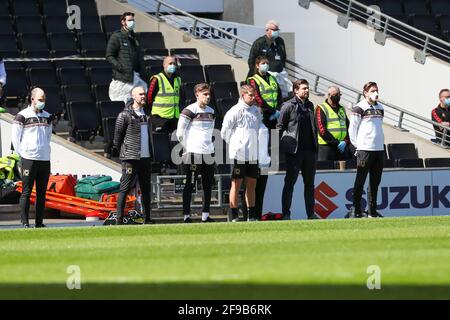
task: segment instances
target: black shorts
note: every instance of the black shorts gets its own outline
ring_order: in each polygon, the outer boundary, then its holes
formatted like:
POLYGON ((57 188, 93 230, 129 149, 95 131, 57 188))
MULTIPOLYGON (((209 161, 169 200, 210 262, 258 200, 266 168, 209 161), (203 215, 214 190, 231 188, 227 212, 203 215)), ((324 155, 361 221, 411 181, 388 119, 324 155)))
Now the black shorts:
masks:
POLYGON ((234 163, 232 173, 232 179, 242 179, 246 177, 257 179, 259 175, 259 167, 257 162, 253 162, 249 163, 247 160, 246 162, 234 160, 234 163))

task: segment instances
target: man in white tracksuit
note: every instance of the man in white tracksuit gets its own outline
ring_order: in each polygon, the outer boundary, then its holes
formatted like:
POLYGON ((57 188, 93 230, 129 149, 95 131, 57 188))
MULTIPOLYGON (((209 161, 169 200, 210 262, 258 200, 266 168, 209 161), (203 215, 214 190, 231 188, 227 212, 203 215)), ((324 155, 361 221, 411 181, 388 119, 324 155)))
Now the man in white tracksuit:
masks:
MULTIPOLYGON (((229 149, 229 158, 233 161, 232 182, 230 193, 230 206, 232 213, 232 222, 238 221, 238 196, 242 181, 245 177, 246 191, 246 202, 248 210, 248 221, 256 221, 255 202, 255 194, 256 180, 259 174, 259 170, 258 161, 260 157, 259 136, 260 130, 266 128, 262 122, 262 116, 255 102, 255 91, 253 87, 249 85, 243 85, 240 90, 241 92, 241 98, 237 105, 233 106, 226 114, 223 121, 221 133, 222 138, 227 142, 229 149)), ((264 147, 267 154, 267 139, 264 147)), ((270 158, 264 157, 270 162, 270 158)), ((263 133, 268 134, 266 129, 263 133)))
POLYGON ((43 218, 47 186, 50 172, 50 143, 52 132, 52 116, 47 112, 43 110, 45 106, 45 93, 41 88, 36 88, 31 91, 31 102, 29 106, 17 114, 13 122, 11 138, 14 150, 21 156, 22 192, 20 199, 21 221, 24 228, 29 228, 29 218, 30 196, 35 182, 36 184, 36 220, 35 228, 41 228, 46 226, 43 223, 43 218))
POLYGON ((357 152, 357 172, 354 186, 353 203, 353 210, 346 216, 352 218, 377 217, 382 217, 382 215, 376 211, 377 205, 377 194, 383 171, 384 141, 383 124, 384 110, 382 105, 378 101, 378 85, 374 82, 368 82, 363 89, 364 99, 353 108, 352 115, 350 119, 349 134, 351 142, 356 148, 357 152), (363 212, 361 206, 361 199, 364 186, 368 173, 370 176, 368 198, 368 216, 363 212))

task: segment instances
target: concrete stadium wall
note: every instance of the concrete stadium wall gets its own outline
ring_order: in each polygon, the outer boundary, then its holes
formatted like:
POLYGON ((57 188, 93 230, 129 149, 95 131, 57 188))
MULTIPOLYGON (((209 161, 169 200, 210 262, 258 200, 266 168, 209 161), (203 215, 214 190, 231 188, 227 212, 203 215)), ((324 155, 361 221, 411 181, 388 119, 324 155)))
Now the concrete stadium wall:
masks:
POLYGON ((222 17, 223 20, 253 25, 254 23, 254 0, 224 0, 224 11, 222 17))
POLYGON ((319 3, 312 1, 308 10, 299 6, 297 1, 283 1, 274 6, 272 0, 258 0, 258 5, 254 9, 255 24, 260 25, 272 18, 280 21, 283 32, 295 32, 296 45, 296 62, 318 72, 356 88, 362 88, 367 81, 372 80, 379 82, 382 99, 428 118, 432 109, 438 104, 438 93, 441 88, 450 87, 450 65, 432 57, 428 57, 424 66, 414 61, 414 49, 397 40, 391 38, 387 39, 385 47, 374 43, 374 31, 362 23, 351 21, 347 30, 337 25, 337 16, 336 12, 319 3))

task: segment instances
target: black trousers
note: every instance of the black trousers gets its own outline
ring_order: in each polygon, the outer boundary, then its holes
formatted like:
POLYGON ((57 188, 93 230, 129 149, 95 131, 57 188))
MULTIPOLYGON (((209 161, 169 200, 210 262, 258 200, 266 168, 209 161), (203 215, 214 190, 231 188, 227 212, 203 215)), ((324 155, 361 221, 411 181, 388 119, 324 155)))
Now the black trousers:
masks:
POLYGON ((268 175, 265 175, 259 174, 256 185, 255 192, 255 210, 256 218, 260 220, 262 216, 263 204, 265 191, 268 179, 268 175))
POLYGON ((150 119, 151 124, 154 131, 163 132, 170 134, 175 130, 177 129, 178 118, 167 119, 156 116, 152 116, 150 119))
POLYGON ((351 159, 351 155, 348 147, 347 146, 344 152, 345 153, 340 153, 337 147, 326 145, 319 145, 318 154, 318 160, 321 161, 331 160, 332 161, 340 161, 347 160, 351 159))
POLYGON ((304 184, 304 197, 306 213, 308 217, 314 214, 314 181, 316 169, 316 153, 312 151, 299 151, 295 154, 286 153, 286 173, 282 195, 282 213, 286 216, 291 216, 291 210, 290 212, 294 187, 300 171, 302 175, 304 184))
POLYGON ((214 175, 215 165, 209 161, 206 162, 201 154, 188 154, 185 158, 189 160, 184 162, 184 167, 186 174, 186 182, 183 191, 183 215, 190 215, 191 209, 191 202, 193 189, 197 182, 199 174, 201 175, 203 194, 203 203, 202 212, 210 212, 210 205, 212 192, 212 188, 214 181, 214 175))
POLYGON ((36 183, 36 199, 35 203, 36 215, 35 222, 37 226, 43 223, 45 200, 50 171, 50 161, 46 161, 30 160, 22 158, 21 160, 22 170, 22 182, 23 190, 20 199, 21 221, 24 225, 29 223, 29 218, 30 198, 34 183, 36 183))
POLYGON ((139 181, 142 197, 141 196, 143 211, 146 220, 150 219, 151 213, 151 158, 142 158, 139 160, 126 160, 122 161, 122 176, 120 182, 120 190, 117 205, 117 217, 122 218, 123 216, 127 195, 131 189, 135 186, 136 182, 139 181))
POLYGON ((379 184, 380 184, 383 170, 383 161, 384 151, 357 151, 357 172, 354 186, 353 203, 355 213, 360 214, 362 210, 361 203, 362 194, 367 175, 370 174, 369 181, 368 204, 368 213, 375 213, 377 205, 377 196, 379 184))

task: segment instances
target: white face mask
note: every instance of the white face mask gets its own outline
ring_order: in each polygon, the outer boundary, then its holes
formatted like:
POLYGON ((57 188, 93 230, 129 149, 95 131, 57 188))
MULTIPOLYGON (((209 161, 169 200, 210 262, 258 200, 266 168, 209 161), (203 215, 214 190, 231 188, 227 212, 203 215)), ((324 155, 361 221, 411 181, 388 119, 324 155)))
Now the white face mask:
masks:
POLYGON ((133 20, 129 21, 127 21, 126 24, 128 30, 134 30, 135 25, 135 21, 133 20))
POLYGON ((378 100, 379 96, 378 92, 376 91, 372 93, 371 92, 370 96, 369 96, 372 101, 376 102, 378 100))

